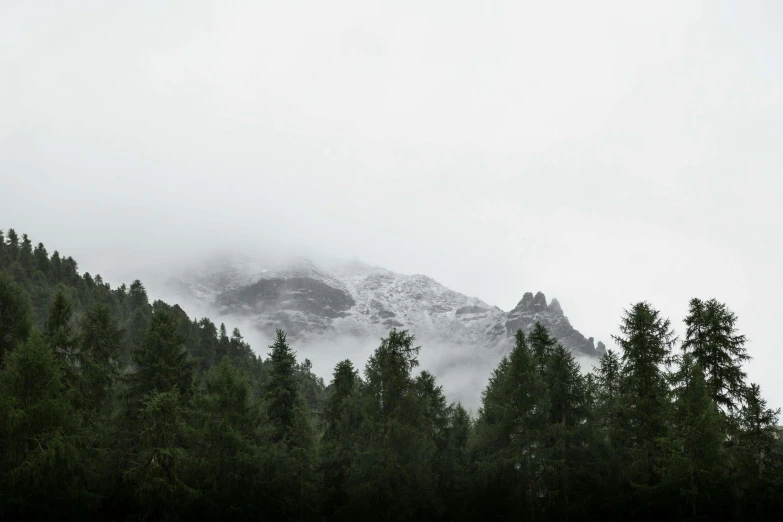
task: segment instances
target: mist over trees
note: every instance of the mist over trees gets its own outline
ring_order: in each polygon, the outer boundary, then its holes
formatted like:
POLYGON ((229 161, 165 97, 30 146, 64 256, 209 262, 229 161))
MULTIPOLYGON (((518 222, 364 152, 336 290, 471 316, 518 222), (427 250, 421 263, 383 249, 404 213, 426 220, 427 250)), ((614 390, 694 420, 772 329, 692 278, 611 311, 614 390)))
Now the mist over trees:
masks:
POLYGON ((113 288, 98 275, 80 274, 77 262, 9 230, 0 239, 0 520, 31 520, 73 518, 124 520, 562 520, 591 518, 613 520, 773 519, 783 511, 783 444, 777 427, 779 411, 768 406, 758 385, 748 381, 742 365, 750 358, 734 312, 716 299, 690 301, 683 339, 675 338, 670 321, 646 301, 630 306, 620 318, 617 351, 609 350, 585 376, 572 356, 538 323, 527 336, 518 330, 512 348, 491 374, 475 419, 460 404, 450 402, 432 374, 417 369, 420 350, 411 331, 391 329, 366 362, 342 360, 327 383, 313 373, 309 360, 299 361, 284 332, 279 330, 265 357, 257 356, 238 330, 187 315, 179 306, 150 300, 141 281, 113 288))

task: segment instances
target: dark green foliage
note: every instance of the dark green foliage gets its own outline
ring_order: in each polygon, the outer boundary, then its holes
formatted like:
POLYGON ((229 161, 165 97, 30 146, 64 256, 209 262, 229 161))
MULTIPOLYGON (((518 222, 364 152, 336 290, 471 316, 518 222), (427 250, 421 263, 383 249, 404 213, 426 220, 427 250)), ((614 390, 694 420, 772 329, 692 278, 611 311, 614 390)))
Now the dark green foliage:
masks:
POLYGON ((130 489, 139 509, 139 518, 176 519, 195 493, 182 479, 182 471, 188 458, 186 450, 182 447, 185 416, 181 395, 176 385, 166 390, 152 389, 142 397, 134 427, 134 434, 132 455, 122 477, 126 487, 130 489))
POLYGON ((36 333, 7 355, 0 377, 0 438, 2 470, 0 476, 0 513, 14 513, 21 518, 40 519, 52 517, 69 505, 76 506, 80 498, 80 490, 74 482, 79 456, 74 438, 75 418, 71 403, 70 391, 63 382, 63 371, 53 352, 40 334, 36 333))
POLYGON ((273 445, 271 449, 277 461, 273 480, 270 485, 275 501, 268 509, 277 518, 310 518, 314 517, 316 482, 315 470, 316 462, 315 437, 303 397, 299 388, 299 381, 296 374, 296 356, 287 343, 285 333, 281 330, 277 330, 276 338, 269 354, 269 377, 264 386, 264 402, 266 417, 269 423, 270 439, 273 445))
POLYGON ((98 303, 86 312, 81 322, 79 344, 78 361, 81 378, 80 394, 85 408, 90 409, 96 409, 102 406, 121 370, 121 360, 124 332, 119 326, 106 305, 98 303))
POLYGON ((550 335, 548 331, 541 323, 537 321, 530 332, 527 337, 527 341, 531 351, 536 359, 539 373, 543 376, 546 370, 546 366, 553 351, 558 342, 550 335))
POLYGON ((741 488, 742 513, 747 513, 749 517, 762 517, 768 513, 780 513, 783 508, 783 446, 781 442, 783 431, 777 426, 780 410, 769 408, 765 399, 761 397, 760 388, 756 383, 746 386, 742 399, 744 404, 738 416, 739 431, 736 437, 738 462, 737 481, 741 488))
POLYGON ((671 421, 671 430, 668 438, 663 439, 666 457, 663 479, 664 489, 668 490, 671 499, 677 499, 678 508, 684 514, 688 514, 695 519, 707 515, 720 516, 725 492, 725 461, 723 444, 725 433, 720 415, 716 404, 708 392, 702 369, 691 355, 687 353, 681 362, 679 371, 674 376, 674 410, 671 421))
POLYGON ((689 315, 684 319, 687 327, 686 336, 682 346, 683 351, 691 354, 705 373, 707 386, 711 397, 720 407, 731 413, 736 412, 742 399, 744 382, 746 377, 741 365, 750 359, 744 346, 746 341, 745 336, 737 333, 735 326, 737 318, 726 306, 714 299, 704 302, 698 299, 692 299, 689 305, 689 315))
POLYGON ((193 364, 184 345, 184 339, 179 331, 179 325, 173 314, 165 309, 160 309, 154 316, 142 342, 132 351, 131 358, 136 370, 128 376, 129 396, 132 400, 137 400, 153 392, 168 392, 176 389, 178 394, 189 394, 193 379, 192 368, 193 364))
POLYGON ((406 331, 392 330, 366 363, 364 384, 361 388, 361 424, 353 436, 354 452, 349 465, 345 482, 348 501, 337 514, 337 518, 354 520, 372 517, 378 520, 429 520, 437 518, 443 511, 442 501, 437 494, 438 485, 434 465, 437 454, 437 445, 432 435, 435 426, 429 425, 426 416, 428 403, 422 397, 423 389, 418 386, 410 371, 418 365, 417 356, 419 349, 413 345, 414 338, 406 331))
POLYGON ((481 512, 496 517, 510 518, 535 516, 541 511, 547 492, 543 482, 544 454, 538 449, 547 421, 549 403, 543 378, 540 374, 538 360, 529 347, 522 330, 516 332, 514 348, 508 358, 504 358, 493 374, 483 395, 482 405, 476 425, 476 436, 474 442, 474 457, 476 461, 476 485, 477 505, 481 512))
POLYGON ((652 516, 657 501, 660 497, 660 475, 662 452, 658 440, 667 434, 667 421, 671 413, 668 383, 662 367, 667 363, 675 339, 668 320, 661 317, 659 312, 646 302, 641 302, 626 311, 619 328, 622 335, 614 338, 622 350, 622 365, 619 381, 617 438, 619 449, 630 464, 625 470, 626 483, 630 488, 627 503, 641 516, 652 516))
POLYGON ((6 353, 14 349, 18 344, 26 339, 32 327, 32 321, 29 300, 22 287, 13 281, 11 276, 4 271, 0 271, 0 362, 4 358, 6 353))
POLYGON ((234 368, 225 359, 208 372, 204 388, 197 395, 194 401, 194 417, 188 438, 190 451, 189 478, 198 495, 192 507, 193 518, 216 519, 226 517, 237 520, 255 520, 263 517, 263 513, 273 502, 268 493, 269 484, 273 470, 268 441, 269 433, 264 424, 261 410, 253 396, 249 379, 247 374, 234 368))
POLYGON ((682 354, 672 357, 673 334, 667 321, 647 303, 636 304, 621 318, 618 353, 608 350, 593 373, 583 375, 574 359, 540 323, 526 336, 518 330, 511 350, 490 376, 476 420, 459 404, 450 404, 434 376, 426 370, 414 375, 420 349, 409 332, 392 330, 367 361, 362 377, 349 359, 338 363, 328 388, 307 359, 300 362, 280 330, 266 359, 256 356, 238 329, 188 316, 179 306, 151 300, 140 280, 114 289, 98 275, 79 274, 77 262, 9 230, 0 236, 0 494, 0 520, 92 519, 99 520, 566 520, 570 519, 637 520, 777 519, 783 510, 783 443, 777 425, 779 411, 768 407, 757 385, 747 383, 743 365, 749 358, 733 312, 717 301, 691 300, 682 354))
POLYGON ((331 395, 324 403, 322 447, 320 469, 323 478, 322 509, 325 513, 341 513, 350 499, 345 487, 348 476, 350 463, 353 457, 354 447, 354 437, 361 424, 362 414, 358 397, 361 380, 351 361, 346 359, 336 365, 330 387, 331 395))

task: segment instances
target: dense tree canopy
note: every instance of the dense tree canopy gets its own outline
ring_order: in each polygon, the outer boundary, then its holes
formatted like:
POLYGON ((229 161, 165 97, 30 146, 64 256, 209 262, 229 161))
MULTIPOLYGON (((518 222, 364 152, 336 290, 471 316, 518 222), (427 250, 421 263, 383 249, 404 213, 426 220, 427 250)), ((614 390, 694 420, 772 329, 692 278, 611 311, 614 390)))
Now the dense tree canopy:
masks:
POLYGON ((583 373, 573 356, 540 323, 515 334, 513 343, 490 377, 475 419, 459 404, 450 402, 432 373, 417 370, 419 349, 411 332, 393 329, 380 341, 362 369, 347 359, 337 364, 328 386, 313 373, 310 360, 299 361, 284 332, 279 330, 266 357, 258 357, 238 331, 204 318, 190 318, 179 306, 151 300, 140 280, 113 289, 100 275, 79 274, 77 262, 9 229, 0 239, 0 520, 35 520, 59 518, 146 520, 559 520, 593 518, 609 520, 775 519, 783 509, 783 452, 776 410, 767 404, 758 385, 748 382, 742 365, 749 359, 745 337, 737 331, 737 317, 720 301, 692 299, 679 349, 670 322, 648 302, 633 304, 620 319, 617 352, 608 350, 591 373, 583 373))

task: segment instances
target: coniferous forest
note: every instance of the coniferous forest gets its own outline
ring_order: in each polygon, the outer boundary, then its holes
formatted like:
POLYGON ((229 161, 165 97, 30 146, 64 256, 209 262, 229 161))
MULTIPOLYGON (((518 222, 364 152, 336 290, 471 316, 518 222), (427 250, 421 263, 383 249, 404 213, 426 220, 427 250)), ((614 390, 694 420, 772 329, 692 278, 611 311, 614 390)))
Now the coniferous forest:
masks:
POLYGON ((342 360, 327 381, 313 374, 309 360, 299 361, 283 330, 261 358, 254 353, 236 328, 231 332, 205 318, 190 318, 179 306, 150 300, 141 281, 112 288, 98 274, 80 273, 76 262, 10 229, 0 235, 0 517, 4 520, 392 520, 645 520, 776 519, 783 513, 783 446, 777 430, 778 414, 742 370, 750 355, 731 308, 715 299, 692 299, 680 339, 674 336, 672 323, 647 301, 632 305, 620 315, 616 345, 585 376, 572 356, 538 323, 528 335, 517 331, 513 348, 498 364, 483 392, 481 408, 473 418, 460 404, 449 403, 432 374, 417 369, 419 348, 411 332, 391 329, 362 367, 342 360))

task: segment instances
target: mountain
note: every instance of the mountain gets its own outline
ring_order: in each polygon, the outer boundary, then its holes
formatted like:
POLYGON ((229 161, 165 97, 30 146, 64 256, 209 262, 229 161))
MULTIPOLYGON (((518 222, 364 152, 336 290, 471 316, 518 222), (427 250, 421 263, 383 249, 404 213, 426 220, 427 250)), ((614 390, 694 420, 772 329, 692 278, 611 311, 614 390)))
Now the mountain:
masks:
POLYGON ((356 261, 317 264, 306 258, 263 260, 222 254, 169 280, 168 286, 185 299, 195 299, 219 315, 247 318, 262 332, 270 336, 276 328, 282 328, 294 339, 304 342, 320 338, 336 338, 344 336, 381 338, 393 327, 410 329, 424 343, 485 346, 489 348, 505 349, 517 328, 527 332, 539 321, 566 347, 574 353, 597 357, 605 351, 604 345, 584 336, 572 326, 556 298, 548 303, 543 293, 525 293, 515 309, 506 312, 475 297, 470 297, 447 288, 426 275, 404 275, 356 261))

